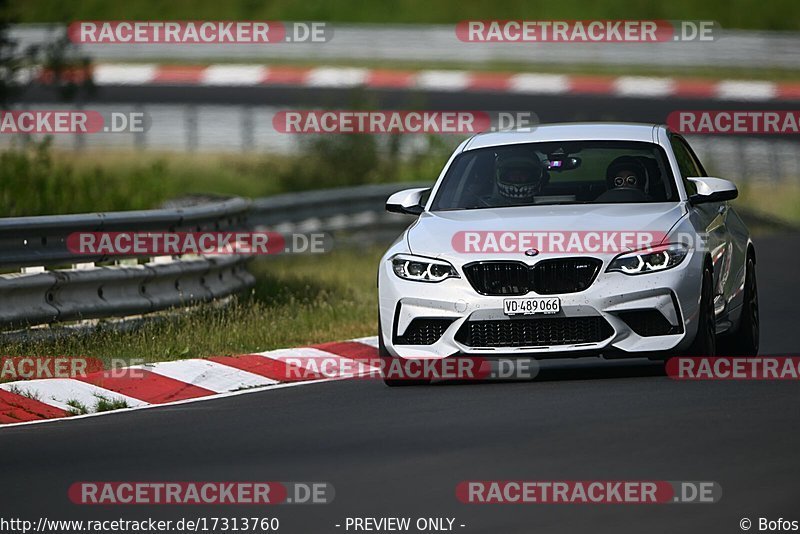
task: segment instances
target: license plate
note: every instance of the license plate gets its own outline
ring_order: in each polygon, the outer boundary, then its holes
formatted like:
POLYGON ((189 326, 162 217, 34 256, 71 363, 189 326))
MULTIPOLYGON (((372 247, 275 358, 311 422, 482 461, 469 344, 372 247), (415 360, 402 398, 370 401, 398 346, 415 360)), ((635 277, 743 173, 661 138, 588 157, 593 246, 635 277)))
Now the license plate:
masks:
POLYGON ((554 314, 560 312, 561 308, 559 297, 541 297, 539 298, 514 298, 504 299, 503 304, 505 315, 523 315, 546 314, 554 314))

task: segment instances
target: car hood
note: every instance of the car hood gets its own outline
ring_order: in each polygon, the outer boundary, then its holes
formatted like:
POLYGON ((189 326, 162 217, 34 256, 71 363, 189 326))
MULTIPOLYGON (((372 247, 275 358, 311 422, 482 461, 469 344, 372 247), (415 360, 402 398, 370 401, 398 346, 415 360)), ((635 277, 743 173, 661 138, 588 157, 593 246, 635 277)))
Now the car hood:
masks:
MULTIPOLYGON (((475 260, 475 254, 465 254, 454 249, 453 238, 459 232, 469 231, 556 232, 646 232, 667 233, 685 213, 685 208, 679 203, 651 203, 647 204, 586 204, 543 206, 531 206, 424 212, 408 231, 407 240, 411 253, 459 261, 468 259, 475 260)), ((492 259, 502 259, 509 256, 519 260, 519 252, 513 254, 495 253, 491 254, 492 259)))

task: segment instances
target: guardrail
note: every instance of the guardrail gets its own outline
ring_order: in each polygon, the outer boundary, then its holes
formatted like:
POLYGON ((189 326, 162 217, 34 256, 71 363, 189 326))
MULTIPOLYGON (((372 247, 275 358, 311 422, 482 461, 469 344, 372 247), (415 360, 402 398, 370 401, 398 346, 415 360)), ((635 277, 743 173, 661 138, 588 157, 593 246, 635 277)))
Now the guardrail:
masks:
POLYGON ((277 231, 319 231, 332 232, 363 229, 374 230, 387 226, 395 229, 400 225, 406 225, 410 222, 407 216, 387 213, 384 208, 386 199, 393 193, 405 188, 419 187, 419 183, 392 183, 367 185, 285 194, 252 200, 249 218, 250 225, 262 227, 277 231))
MULTIPOLYGON (((389 241, 414 219, 384 211, 385 199, 403 188, 418 187, 420 183, 396 183, 341 188, 280 195, 252 200, 234 199, 185 208, 109 213, 0 219, 0 268, 22 267, 22 272, 0 274, 0 328, 8 329, 40 324, 96 318, 124 317, 204 302, 227 296, 252 286, 255 281, 244 265, 249 258, 242 256, 221 256, 149 258, 146 263, 118 258, 77 256, 67 250, 66 237, 75 231, 185 231, 230 230, 247 228, 283 232, 324 232, 335 236, 337 245, 363 245, 389 241), (111 260, 115 265, 96 265, 111 260)), ((797 232, 798 228, 785 222, 738 207, 738 211, 750 226, 785 232, 797 232)))
POLYGON ((153 257, 140 264, 137 256, 90 256, 73 254, 67 247, 67 238, 72 232, 129 231, 206 231, 231 230, 247 227, 248 201, 240 198, 193 207, 123 212, 10 218, 0 219, 0 269, 22 268, 20 272, 0 274, 0 327, 8 329, 56 322, 136 315, 208 301, 229 295, 251 286, 255 281, 244 267, 244 256, 153 257))
POLYGON ((349 232, 350 238, 367 244, 388 238, 409 222, 407 217, 386 213, 383 208, 386 197, 410 184, 385 184, 280 195, 251 201, 238 198, 195 206, 152 210, 0 219, 0 270, 20 270, 0 275, 0 329, 13 329, 51 323, 139 315, 208 301, 228 296, 252 286, 255 281, 244 265, 249 258, 241 255, 143 258, 136 256, 75 255, 67 246, 67 237, 74 232, 157 231, 185 232, 220 231, 250 228, 289 232, 349 232))

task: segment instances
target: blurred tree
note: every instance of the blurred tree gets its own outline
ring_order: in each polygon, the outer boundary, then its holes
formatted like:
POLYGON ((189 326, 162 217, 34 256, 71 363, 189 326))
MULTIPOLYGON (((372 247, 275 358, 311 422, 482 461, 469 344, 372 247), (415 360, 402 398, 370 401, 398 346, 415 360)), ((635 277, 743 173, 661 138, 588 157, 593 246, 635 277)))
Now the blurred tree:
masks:
POLYGON ((0 0, 0 107, 4 108, 13 102, 23 88, 39 78, 57 89, 55 96, 64 100, 75 100, 80 88, 84 87, 89 91, 93 90, 89 57, 84 56, 68 39, 65 30, 59 30, 52 39, 44 43, 21 47, 11 34, 11 26, 16 19, 9 0, 0 0))

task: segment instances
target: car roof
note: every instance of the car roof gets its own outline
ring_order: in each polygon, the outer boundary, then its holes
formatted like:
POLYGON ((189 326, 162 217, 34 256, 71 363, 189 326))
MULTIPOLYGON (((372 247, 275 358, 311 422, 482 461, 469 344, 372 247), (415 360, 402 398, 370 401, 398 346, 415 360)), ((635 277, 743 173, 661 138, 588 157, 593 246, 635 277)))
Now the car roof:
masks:
POLYGON ((664 127, 656 124, 609 122, 576 122, 574 123, 542 124, 531 128, 478 134, 467 141, 462 150, 466 151, 481 148, 513 144, 556 141, 607 140, 654 142, 656 138, 655 129, 664 127))

